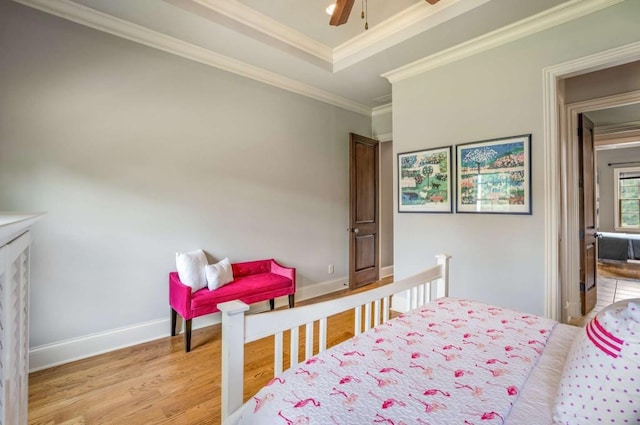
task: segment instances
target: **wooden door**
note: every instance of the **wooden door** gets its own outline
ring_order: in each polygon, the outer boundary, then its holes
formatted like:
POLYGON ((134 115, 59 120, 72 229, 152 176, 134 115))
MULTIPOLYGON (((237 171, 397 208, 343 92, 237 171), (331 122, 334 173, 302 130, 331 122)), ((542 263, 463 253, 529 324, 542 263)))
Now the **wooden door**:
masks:
POLYGON ((579 162, 579 200, 580 206, 579 210, 580 248, 580 279, 581 311, 584 316, 596 305, 597 295, 596 220, 595 197, 595 167, 593 137, 594 125, 584 114, 579 114, 578 142, 579 162))
POLYGON ((348 229, 349 233, 349 289, 354 289, 379 279, 379 250, 378 246, 379 230, 378 210, 379 202, 378 186, 379 166, 378 158, 379 142, 356 134, 350 133, 350 224, 348 229))

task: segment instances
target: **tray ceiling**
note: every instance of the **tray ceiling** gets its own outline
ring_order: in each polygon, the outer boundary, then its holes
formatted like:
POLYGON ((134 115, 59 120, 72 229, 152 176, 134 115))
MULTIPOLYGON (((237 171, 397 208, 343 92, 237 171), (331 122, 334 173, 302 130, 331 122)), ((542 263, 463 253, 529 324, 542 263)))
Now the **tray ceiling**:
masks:
POLYGON ((423 0, 368 0, 369 30, 365 32, 360 16, 360 2, 355 3, 348 24, 330 28, 325 10, 331 0, 20 0, 15 1, 88 26, 210 65, 366 114, 388 100, 391 94, 391 84, 381 75, 410 63, 451 50, 516 23, 540 15, 553 26, 556 15, 568 20, 614 4, 622 0, 444 0, 432 6, 423 0))

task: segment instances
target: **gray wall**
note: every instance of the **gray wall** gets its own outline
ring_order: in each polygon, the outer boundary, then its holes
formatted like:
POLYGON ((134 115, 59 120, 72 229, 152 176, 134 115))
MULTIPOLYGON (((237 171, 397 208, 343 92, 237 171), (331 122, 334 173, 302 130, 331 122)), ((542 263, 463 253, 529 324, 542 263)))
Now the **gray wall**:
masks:
POLYGON ((169 316, 167 274, 175 268, 174 252, 204 248, 213 260, 228 256, 232 262, 272 257, 297 268, 300 287, 347 275, 348 173, 348 132, 370 135, 370 118, 111 36, 2 0, 0 7, 0 210, 48 211, 47 216, 34 228, 30 343, 32 347, 169 316), (335 264, 335 275, 327 275, 327 264, 335 264))
POLYGON ((633 91, 640 90, 640 61, 630 63, 593 72, 565 79, 565 103, 567 104, 633 91))
POLYGON ((393 217, 395 206, 393 194, 393 166, 394 162, 393 147, 393 142, 389 141, 380 143, 380 234, 381 242, 380 263, 381 267, 393 266, 393 217))
POLYGON ((383 113, 375 114, 372 118, 372 134, 376 137, 382 135, 386 135, 392 133, 392 113, 391 112, 387 113, 383 113))
POLYGON ((614 175, 614 168, 639 167, 640 163, 623 165, 625 164, 608 166, 609 163, 623 162, 640 161, 640 147, 633 147, 629 148, 623 148, 600 150, 597 151, 597 162, 599 189, 599 231, 614 232, 614 208, 615 196, 614 175))
POLYGON ((394 218, 394 269, 396 277, 406 276, 433 262, 435 253, 445 252, 453 255, 451 270, 451 295, 477 299, 538 314, 544 312, 544 220, 545 194, 543 190, 543 68, 635 41, 640 40, 640 26, 636 23, 640 12, 640 1, 628 1, 582 18, 494 49, 424 73, 393 85, 393 117, 394 153, 527 133, 532 133, 532 156, 533 216, 473 214, 397 214, 394 218))
MULTIPOLYGON (((392 142, 382 142, 380 152, 381 164, 380 173, 380 213, 381 217, 380 232, 381 242, 380 263, 382 267, 393 266, 393 216, 395 208, 395 202, 393 194, 393 164, 395 160, 392 142)), ((377 113, 372 116, 372 132, 374 139, 382 135, 387 136, 392 133, 392 112, 386 113, 377 113)))

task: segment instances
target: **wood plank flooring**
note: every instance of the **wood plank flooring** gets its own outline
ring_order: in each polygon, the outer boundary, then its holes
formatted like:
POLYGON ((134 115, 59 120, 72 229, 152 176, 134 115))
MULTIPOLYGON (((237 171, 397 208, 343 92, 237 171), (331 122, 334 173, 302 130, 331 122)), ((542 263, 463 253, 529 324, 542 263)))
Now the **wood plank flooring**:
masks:
MULTIPOLYGON (((182 334, 161 339, 33 373, 29 376, 29 424, 47 425, 76 424, 220 424, 220 325, 192 331, 192 352, 184 353, 182 334)), ((245 349, 245 400, 254 394, 273 376, 273 344, 271 339, 265 339, 248 345, 245 349)), ((600 276, 597 306, 587 320, 603 307, 620 299, 640 297, 640 281, 600 276)), ((353 314, 349 312, 329 318, 330 332, 328 336, 328 345, 334 345, 353 336, 353 314)), ((390 283, 391 277, 356 291, 343 291, 305 302, 297 303, 299 305, 331 299, 390 283)), ((284 348, 289 346, 285 334, 284 348)))
POLYGON ((584 326, 604 308, 611 304, 625 299, 636 298, 640 298, 640 280, 628 276, 636 276, 632 273, 638 266, 634 264, 632 268, 612 268, 598 264, 597 299, 596 306, 585 316, 577 323, 584 326))
POLYGON ((617 278, 624 278, 634 280, 640 280, 640 263, 636 262, 631 262, 609 261, 605 260, 603 261, 598 261, 597 268, 598 266, 598 276, 617 278))
MULTIPOLYGON (((168 337, 33 373, 29 377, 29 424, 37 425, 81 424, 220 424, 220 325, 192 331, 192 352, 184 354, 183 335, 168 337)), ((270 337, 245 346, 245 401, 273 377, 273 341, 270 337)), ((329 318, 328 346, 334 345, 353 336, 353 312, 348 312, 329 318)), ((390 283, 390 277, 355 291, 346 290, 297 304, 301 305, 335 298, 390 283)), ((284 348, 289 346, 285 334, 284 348)), ((301 348, 305 338, 300 339, 301 348)))

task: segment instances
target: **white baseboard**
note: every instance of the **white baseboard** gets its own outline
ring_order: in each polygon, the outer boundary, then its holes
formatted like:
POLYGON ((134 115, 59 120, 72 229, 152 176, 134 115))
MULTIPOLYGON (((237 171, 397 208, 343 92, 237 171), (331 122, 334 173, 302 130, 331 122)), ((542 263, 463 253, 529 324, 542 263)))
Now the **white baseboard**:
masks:
MULTIPOLYGON (((170 332, 170 317, 165 319, 160 319, 66 340, 31 348, 29 352, 29 370, 32 372, 63 364, 138 344, 169 336, 170 332)), ((296 300, 301 301, 317 297, 348 288, 348 277, 342 277, 336 279, 298 288, 296 294, 296 300)), ((192 319, 192 329, 198 329, 220 323, 221 317, 220 312, 192 319)), ((257 313, 269 310, 268 301, 252 304, 250 311, 257 313)), ((393 274, 393 266, 380 268, 380 277, 386 277, 393 274)), ((288 302, 287 297, 281 297, 276 300, 276 307, 286 306, 288 302)))
POLYGON ((382 267, 380 270, 380 278, 383 278, 388 277, 393 275, 394 267, 393 265, 391 266, 382 267))
POLYGON ((573 302, 567 301, 565 305, 567 321, 567 323, 572 323, 570 322, 577 319, 581 319, 584 317, 581 313, 581 302, 573 302))
MULTIPOLYGON (((66 340, 31 348, 29 352, 29 371, 33 372, 126 347, 169 336, 170 332, 170 317, 160 319, 66 340)), ((348 279, 345 277, 297 288, 296 299, 300 301, 313 298, 340 290, 348 288, 348 279)), ((192 329, 197 329, 220 323, 221 317, 220 312, 192 319, 192 329)), ((259 312, 268 310, 268 301, 252 304, 250 312, 259 312)), ((285 306, 288 302, 287 297, 281 297, 276 300, 276 306, 285 306)), ((169 316, 169 308, 167 308, 167 316, 169 316)))
MULTIPOLYGON (((142 323, 112 330, 35 347, 29 349, 29 371, 32 372, 107 352, 156 339, 170 334, 170 318, 142 323)), ((169 308, 166 313, 169 315, 169 308)))
POLYGON ((391 304, 390 309, 396 312, 401 313, 407 313, 410 309, 408 294, 405 290, 405 292, 399 293, 393 295, 391 304))
POLYGON ((297 289, 296 299, 305 300, 313 298, 348 288, 349 286, 347 277, 342 277, 340 278, 323 282, 308 286, 304 286, 297 289))

